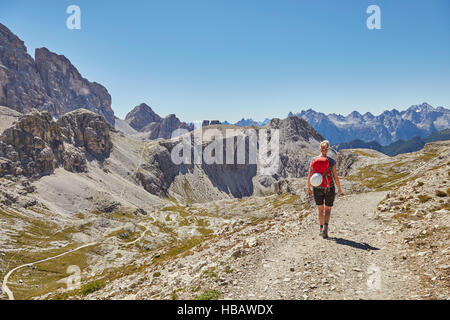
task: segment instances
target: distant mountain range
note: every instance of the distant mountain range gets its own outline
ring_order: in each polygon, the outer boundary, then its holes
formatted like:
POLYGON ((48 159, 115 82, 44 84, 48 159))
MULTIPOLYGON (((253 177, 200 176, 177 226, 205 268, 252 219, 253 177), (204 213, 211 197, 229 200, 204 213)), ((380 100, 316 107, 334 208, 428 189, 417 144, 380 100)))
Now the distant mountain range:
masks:
POLYGON ((328 115, 309 109, 296 114, 289 113, 289 116, 297 115, 310 123, 312 127, 329 140, 333 144, 351 141, 357 139, 367 142, 375 141, 382 145, 386 145, 399 140, 408 140, 416 136, 423 138, 437 131, 446 129, 450 127, 450 110, 443 107, 434 108, 425 102, 420 105, 414 105, 403 111, 399 111, 395 109, 384 111, 381 115, 375 116, 368 112, 363 115, 355 111, 346 116, 334 113, 328 115))
POLYGON ((241 120, 235 123, 235 125, 242 126, 263 126, 270 122, 270 119, 266 118, 265 120, 261 121, 256 121, 250 118, 246 119, 242 118, 241 120))
POLYGON ((202 126, 214 124, 218 124, 219 123, 225 125, 247 126, 256 126, 258 127, 263 126, 270 122, 270 121, 269 117, 262 121, 256 121, 250 118, 244 119, 246 118, 242 118, 242 119, 234 123, 228 122, 230 121, 225 121, 221 122, 216 120, 217 121, 209 121, 207 120, 203 121, 202 126))
POLYGON ((446 129, 439 131, 433 133, 424 139, 417 136, 411 139, 407 140, 399 140, 388 145, 384 146, 375 141, 367 142, 358 139, 334 145, 333 144, 333 148, 337 151, 345 149, 349 149, 364 148, 376 150, 390 156, 393 156, 404 153, 408 153, 417 151, 423 148, 425 144, 430 142, 439 141, 450 140, 450 129, 446 129))

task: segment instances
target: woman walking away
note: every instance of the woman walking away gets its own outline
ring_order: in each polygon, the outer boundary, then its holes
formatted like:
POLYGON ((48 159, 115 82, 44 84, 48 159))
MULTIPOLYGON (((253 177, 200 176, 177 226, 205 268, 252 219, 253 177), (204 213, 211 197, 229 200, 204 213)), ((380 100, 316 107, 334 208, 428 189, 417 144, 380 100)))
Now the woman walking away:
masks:
POLYGON ((314 199, 318 209, 320 229, 320 234, 324 239, 328 238, 328 225, 330 220, 331 212, 336 193, 334 184, 336 183, 338 190, 338 194, 342 196, 342 191, 336 168, 336 161, 326 155, 330 146, 329 141, 325 140, 320 143, 320 149, 321 155, 314 158, 310 165, 308 177, 308 195, 310 196, 314 195, 314 199), (315 186, 311 192, 311 176, 316 173, 319 173, 322 177, 322 183, 316 187, 315 186))

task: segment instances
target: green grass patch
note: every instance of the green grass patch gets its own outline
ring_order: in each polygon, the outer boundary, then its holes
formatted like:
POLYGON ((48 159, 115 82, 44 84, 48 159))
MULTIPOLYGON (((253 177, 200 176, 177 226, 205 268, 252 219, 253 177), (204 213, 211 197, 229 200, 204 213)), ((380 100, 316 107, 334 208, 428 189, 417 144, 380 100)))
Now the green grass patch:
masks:
POLYGON ((276 209, 282 206, 287 205, 298 205, 300 197, 299 195, 295 195, 286 192, 282 194, 277 196, 276 197, 273 202, 273 206, 275 210, 276 209))
POLYGON ((422 161, 426 162, 431 160, 438 156, 439 155, 438 150, 429 148, 427 148, 432 150, 426 152, 417 158, 417 161, 422 161))
POLYGON ((209 290, 205 292, 196 297, 196 300, 215 300, 219 299, 222 295, 219 291, 215 290, 209 290))
MULTIPOLYGON (((358 174, 346 177, 348 181, 356 182, 368 188, 383 191, 387 190, 391 190, 406 183, 405 178, 409 175, 408 171, 401 172, 397 172, 391 167, 386 167, 382 169, 378 167, 371 166, 367 166, 358 169, 358 174)), ((411 178, 407 180, 412 180, 414 177, 410 177, 411 178)))
POLYGON ((81 287, 80 292, 81 295, 87 295, 99 290, 105 287, 106 285, 105 281, 101 280, 95 280, 97 281, 93 281, 81 287))
POLYGON ((160 231, 165 233, 169 235, 170 237, 175 238, 176 238, 177 234, 172 228, 164 223, 163 223, 159 221, 155 221, 157 222, 153 222, 152 224, 160 229, 160 231))
POLYGON ((159 263, 173 258, 177 256, 182 254, 186 254, 193 248, 205 241, 206 237, 195 237, 191 238, 178 241, 177 242, 174 246, 170 248, 163 254, 158 257, 153 259, 153 263, 159 263))
POLYGON ((168 206, 161 209, 161 211, 166 212, 171 212, 180 213, 178 214, 182 217, 186 217, 190 216, 189 210, 187 206, 175 205, 173 206, 168 206))
POLYGON ((354 154, 358 154, 363 156, 368 157, 376 158, 376 156, 367 152, 365 152, 361 150, 354 150, 353 152, 354 154))
POLYGON ((213 230, 203 227, 199 227, 198 229, 197 227, 197 231, 205 237, 211 235, 213 232, 213 230))

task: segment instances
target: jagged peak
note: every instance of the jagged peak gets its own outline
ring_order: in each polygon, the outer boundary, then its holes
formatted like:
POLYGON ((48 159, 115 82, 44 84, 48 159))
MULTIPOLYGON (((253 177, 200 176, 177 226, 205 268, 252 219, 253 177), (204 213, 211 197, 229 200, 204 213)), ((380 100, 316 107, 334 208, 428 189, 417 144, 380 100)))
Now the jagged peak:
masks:
POLYGON ((361 118, 363 116, 357 111, 355 110, 351 112, 348 116, 349 117, 357 118, 361 118))

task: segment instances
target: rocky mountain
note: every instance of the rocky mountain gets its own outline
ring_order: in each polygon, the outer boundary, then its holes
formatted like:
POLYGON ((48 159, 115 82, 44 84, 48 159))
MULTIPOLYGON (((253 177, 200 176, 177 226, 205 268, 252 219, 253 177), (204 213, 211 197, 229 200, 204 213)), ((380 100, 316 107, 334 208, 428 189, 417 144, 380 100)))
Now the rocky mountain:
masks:
POLYGON ((87 109, 101 115, 110 123, 114 125, 114 113, 111 107, 111 97, 106 89, 101 85, 83 78, 77 70, 66 57, 51 52, 46 48, 35 49, 35 60, 28 53, 24 43, 5 26, 0 23, 0 105, 8 107, 24 114, 32 109, 48 111, 51 116, 59 117, 66 113, 79 108, 87 109))
MULTIPOLYGON (((166 139, 172 137, 172 132, 178 129, 185 129, 189 131, 194 130, 194 126, 192 123, 188 124, 181 122, 173 113, 163 118, 156 114, 147 104, 143 103, 134 108, 126 115, 125 122, 127 124, 137 132, 145 133, 145 137, 150 140, 161 138, 166 139)), ((117 129, 127 131, 123 124, 119 123, 117 129)))
POLYGON ((250 118, 246 119, 242 118, 242 119, 234 124, 234 125, 243 126, 263 126, 269 123, 270 119, 266 118, 265 120, 261 121, 256 121, 250 118))
POLYGON ((423 138, 436 131, 446 129, 450 127, 450 110, 442 107, 435 108, 426 103, 419 105, 415 105, 403 111, 399 111, 395 109, 384 111, 381 115, 375 116, 370 113, 361 114, 355 111, 346 116, 332 113, 328 115, 309 109, 296 114, 307 121, 321 134, 329 139, 332 144, 337 144, 342 142, 346 142, 358 139, 368 142, 375 141, 382 145, 386 145, 401 139, 406 140, 410 139, 416 136, 423 138))
POLYGON ((36 179, 44 175, 52 174, 58 166, 72 172, 86 172, 87 157, 107 158, 112 148, 110 137, 110 131, 114 129, 99 115, 85 109, 78 109, 64 115, 55 121, 49 112, 33 110, 29 113, 19 116, 12 126, 4 130, 0 137, 0 177, 24 176, 36 179))
POLYGON ((425 144, 430 142, 450 140, 450 129, 447 129, 435 132, 425 138, 421 138, 417 136, 411 139, 407 140, 397 140, 397 141, 385 146, 380 145, 377 141, 366 142, 358 139, 347 142, 337 144, 332 147, 338 151, 346 149, 354 149, 361 148, 372 149, 383 153, 390 156, 394 156, 399 154, 413 152, 417 151, 423 148, 425 144))

